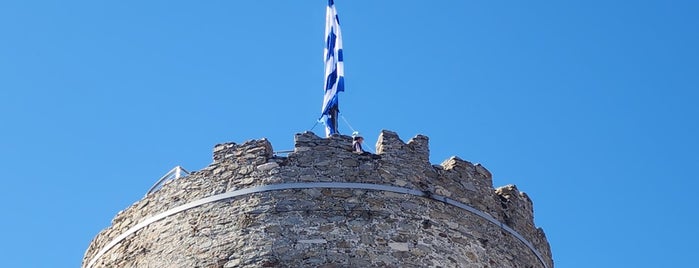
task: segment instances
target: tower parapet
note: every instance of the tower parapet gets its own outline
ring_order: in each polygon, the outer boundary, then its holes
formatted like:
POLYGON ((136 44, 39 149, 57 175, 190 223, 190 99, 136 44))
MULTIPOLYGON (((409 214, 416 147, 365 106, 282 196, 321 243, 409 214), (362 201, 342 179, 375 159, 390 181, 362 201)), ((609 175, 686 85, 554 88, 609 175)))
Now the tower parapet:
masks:
POLYGON ((485 267, 553 267, 550 248, 542 230, 535 227, 533 220, 533 206, 529 197, 512 185, 493 189, 491 173, 482 166, 454 157, 447 159, 440 166, 429 163, 428 136, 418 135, 404 143, 395 132, 382 131, 377 142, 376 156, 357 155, 351 151, 351 137, 340 135, 322 139, 311 132, 296 134, 294 150, 285 157, 275 155, 271 144, 265 139, 247 141, 243 144, 229 143, 214 146, 213 162, 208 166, 185 177, 168 182, 159 190, 150 194, 116 215, 111 226, 99 233, 88 249, 83 260, 83 267, 178 267, 299 266, 348 267, 383 266, 393 267, 416 266, 466 267, 473 264, 485 267))

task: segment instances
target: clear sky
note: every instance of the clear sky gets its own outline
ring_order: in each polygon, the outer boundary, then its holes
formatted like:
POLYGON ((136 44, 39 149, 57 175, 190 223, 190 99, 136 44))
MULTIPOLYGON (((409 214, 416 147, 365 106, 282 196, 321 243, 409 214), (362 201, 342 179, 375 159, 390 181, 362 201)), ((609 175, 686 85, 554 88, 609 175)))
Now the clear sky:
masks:
MULTIPOLYGON (((430 136, 431 160, 435 165, 453 155, 485 165, 493 174, 495 187, 514 183, 533 198, 536 224, 544 229, 551 244, 556 267, 693 267, 699 238, 697 168, 699 144, 699 2, 694 0, 620 1, 501 1, 335 0, 343 30, 346 90, 340 97, 340 109, 347 121, 373 145, 381 129, 395 130, 406 141, 418 133, 430 136)), ((52 1, 6 0, 0 2, 0 167, 3 179, 0 196, 2 211, 0 249, 3 267, 78 267, 92 238, 120 211, 140 199, 157 179, 177 164, 194 171, 209 165, 214 144, 268 137, 276 150, 292 150, 293 134, 311 129, 319 115, 322 99, 325 0, 281 1, 52 1)), ((341 120, 340 131, 350 135, 351 129, 341 120)), ((321 136, 322 127, 312 129, 321 136)))

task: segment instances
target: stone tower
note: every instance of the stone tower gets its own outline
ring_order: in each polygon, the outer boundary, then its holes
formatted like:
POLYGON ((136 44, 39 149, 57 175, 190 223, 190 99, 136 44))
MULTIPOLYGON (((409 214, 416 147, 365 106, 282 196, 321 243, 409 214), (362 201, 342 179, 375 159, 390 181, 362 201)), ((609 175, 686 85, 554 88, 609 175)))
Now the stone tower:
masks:
POLYGON ((228 143, 215 145, 212 164, 185 177, 170 181, 117 215, 110 226, 95 237, 84 256, 82 267, 398 267, 553 267, 551 251, 543 231, 534 225, 532 201, 513 185, 493 189, 490 171, 453 156, 437 166, 429 162, 428 137, 419 135, 404 143, 395 132, 382 131, 377 143, 377 155, 358 155, 351 152, 351 136, 321 138, 310 132, 295 134, 295 149, 285 157, 274 155, 271 144, 265 139, 249 141, 242 144, 228 143))

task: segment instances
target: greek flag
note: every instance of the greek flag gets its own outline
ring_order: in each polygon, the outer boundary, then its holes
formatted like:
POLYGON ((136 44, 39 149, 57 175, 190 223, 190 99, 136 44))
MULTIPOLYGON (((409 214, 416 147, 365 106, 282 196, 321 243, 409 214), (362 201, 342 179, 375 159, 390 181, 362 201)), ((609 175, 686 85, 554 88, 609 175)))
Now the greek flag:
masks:
POLYGON ((326 24, 325 33, 326 39, 324 53, 325 72, 324 95, 321 118, 326 127, 326 137, 338 133, 337 128, 337 115, 339 111, 338 98, 338 92, 344 92, 344 77, 343 54, 341 34, 338 15, 333 0, 329 0, 326 10, 326 24))

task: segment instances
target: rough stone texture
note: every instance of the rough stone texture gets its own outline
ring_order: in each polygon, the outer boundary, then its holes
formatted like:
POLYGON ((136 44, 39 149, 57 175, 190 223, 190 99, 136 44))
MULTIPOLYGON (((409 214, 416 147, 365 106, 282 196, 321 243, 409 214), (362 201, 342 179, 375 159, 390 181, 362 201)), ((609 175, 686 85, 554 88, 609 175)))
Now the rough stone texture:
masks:
MULTIPOLYGON (((543 267, 531 250, 520 241, 496 225, 462 209, 425 197, 370 190, 332 189, 300 189, 256 193, 207 204, 169 216, 138 231, 110 249, 96 262, 95 267, 407 267, 543 267)), ((382 131, 377 143, 377 156, 364 156, 351 153, 351 136, 321 138, 310 132, 295 135, 295 150, 286 157, 275 156, 271 144, 265 139, 248 141, 242 144, 228 143, 215 145, 212 164, 185 177, 168 182, 160 189, 117 214, 110 227, 100 232, 91 243, 83 259, 84 268, 96 253, 114 238, 145 219, 172 208, 216 194, 262 185, 295 182, 360 182, 404 187, 444 196, 460 201, 492 216, 515 230, 534 245, 543 256, 548 266, 553 267, 551 252, 543 230, 534 226, 532 201, 512 184, 493 190, 491 173, 483 167, 452 156, 440 165, 429 163, 428 137, 419 135, 405 143, 394 132, 382 131)))

